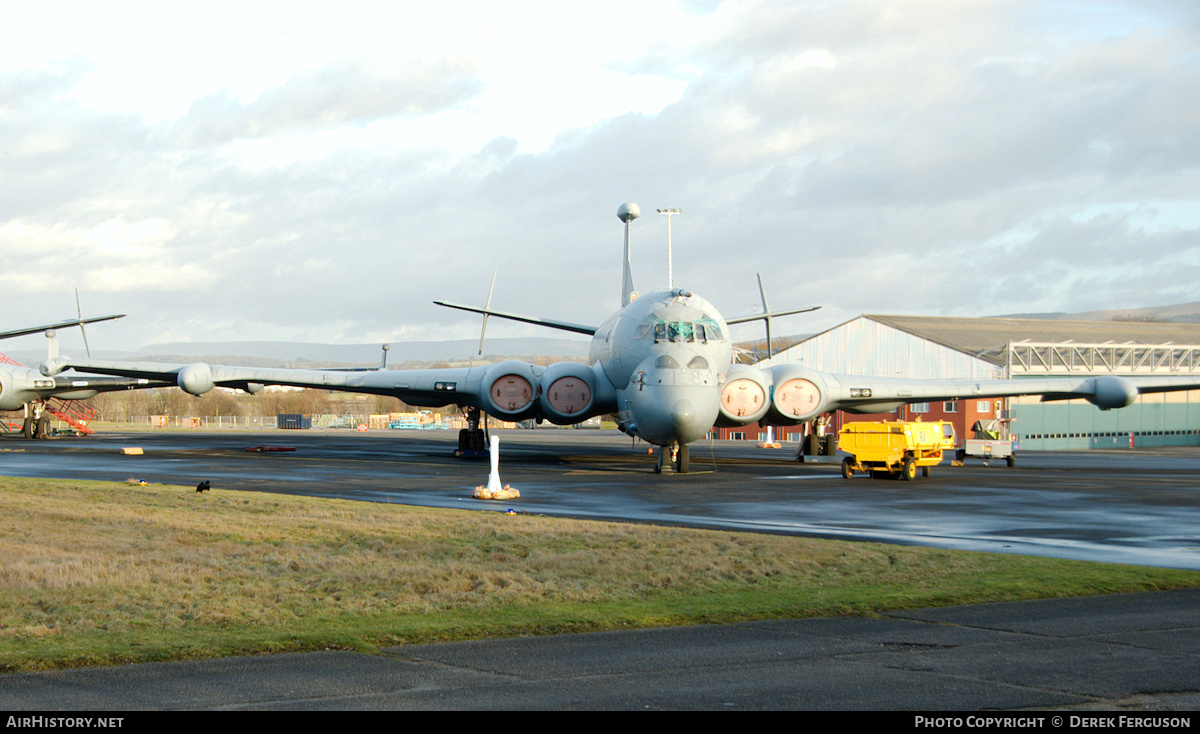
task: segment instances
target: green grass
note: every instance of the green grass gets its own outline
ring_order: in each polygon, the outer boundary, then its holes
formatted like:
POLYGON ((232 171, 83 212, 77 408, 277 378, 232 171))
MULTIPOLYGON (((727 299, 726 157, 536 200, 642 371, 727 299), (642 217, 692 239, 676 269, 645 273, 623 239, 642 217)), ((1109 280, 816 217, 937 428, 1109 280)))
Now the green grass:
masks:
POLYGON ((1200 572, 1067 561, 1055 559, 753 534, 428 508, 219 490, 199 495, 192 488, 0 478, 0 670, 8 671, 331 648, 367 651, 404 643, 789 617, 863 615, 904 608, 1199 586, 1200 572))

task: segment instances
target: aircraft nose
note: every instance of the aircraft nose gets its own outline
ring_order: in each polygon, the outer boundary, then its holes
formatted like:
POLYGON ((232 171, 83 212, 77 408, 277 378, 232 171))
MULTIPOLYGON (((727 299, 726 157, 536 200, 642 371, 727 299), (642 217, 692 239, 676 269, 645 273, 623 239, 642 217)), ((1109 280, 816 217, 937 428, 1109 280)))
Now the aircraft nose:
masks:
POLYGON ((665 445, 676 442, 687 443, 700 439, 711 429, 719 412, 719 389, 715 380, 693 379, 682 370, 657 369, 646 363, 643 370, 627 392, 626 397, 638 435, 654 444, 665 445))
POLYGON ((671 422, 680 433, 689 433, 694 432, 696 423, 698 416, 695 404, 687 398, 676 400, 670 409, 670 418, 671 422))

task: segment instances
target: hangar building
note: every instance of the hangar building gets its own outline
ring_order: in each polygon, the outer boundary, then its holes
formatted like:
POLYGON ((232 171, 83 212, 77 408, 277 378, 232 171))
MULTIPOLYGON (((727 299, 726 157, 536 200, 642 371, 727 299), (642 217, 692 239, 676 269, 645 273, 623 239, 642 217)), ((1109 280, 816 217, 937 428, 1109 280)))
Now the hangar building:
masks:
MULTIPOLYGON (((1117 375, 1200 375, 1200 324, 1078 321, 1000 318, 960 318, 864 315, 809 338, 761 363, 765 365, 795 363, 823 371, 842 374, 931 379, 1020 379, 1029 377, 1117 375)), ((910 419, 952 420, 960 436, 968 436, 976 421, 1010 420, 1010 431, 1020 439, 1022 449, 1122 448, 1131 446, 1200 445, 1200 390, 1139 396, 1134 404, 1119 410, 1101 411, 1083 399, 1042 403, 1038 397, 911 404, 894 413, 875 416, 837 414, 828 430, 838 430, 845 421, 910 419)))

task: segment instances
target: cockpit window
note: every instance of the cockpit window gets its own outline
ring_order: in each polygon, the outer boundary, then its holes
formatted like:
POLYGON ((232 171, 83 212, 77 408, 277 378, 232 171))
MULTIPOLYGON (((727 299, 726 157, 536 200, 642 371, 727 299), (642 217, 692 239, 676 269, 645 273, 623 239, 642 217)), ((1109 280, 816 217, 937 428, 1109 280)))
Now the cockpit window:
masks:
POLYGON ((692 322, 672 322, 668 324, 668 333, 670 341, 685 341, 690 342, 695 340, 695 331, 692 322))
POLYGON ((707 340, 716 341, 721 341, 723 338, 720 328, 716 322, 710 318, 705 318, 696 323, 697 329, 703 329, 707 340))
POLYGON ((706 318, 696 322, 684 321, 668 322, 656 320, 652 318, 637 327, 634 337, 640 339, 647 339, 653 334, 654 341, 689 342, 695 342, 706 343, 710 341, 721 341, 723 337, 720 328, 714 320, 706 318))

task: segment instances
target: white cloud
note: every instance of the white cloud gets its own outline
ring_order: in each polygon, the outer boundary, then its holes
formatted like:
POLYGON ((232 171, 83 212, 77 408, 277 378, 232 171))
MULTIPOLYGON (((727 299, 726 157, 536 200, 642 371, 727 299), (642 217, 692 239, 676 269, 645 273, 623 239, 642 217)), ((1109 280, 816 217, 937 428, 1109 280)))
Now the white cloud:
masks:
MULTIPOLYGON (((1200 246, 1198 15, 1188 4, 1146 1, 950 3, 918 0, 663 2, 381 4, 230 5, 79 4, 56 29, 36 5, 19 8, 13 20, 30 31, 0 52, 0 301, 23 324, 39 301, 58 302, 76 286, 96 311, 128 312, 114 340, 237 339, 471 338, 477 322, 429 304, 433 298, 482 302, 494 267, 499 269, 495 306, 597 324, 617 305, 621 229, 614 210, 622 201, 684 210, 674 221, 675 279, 735 316, 757 301, 755 273, 763 272, 773 306, 821 304, 827 308, 776 327, 807 332, 859 313, 907 310, 954 315, 1133 307, 1200 298, 1195 279, 1200 246)), ((635 280, 642 291, 665 283, 665 220, 649 213, 634 224, 635 280)), ((540 333, 531 326, 496 325, 495 335, 540 333)))

